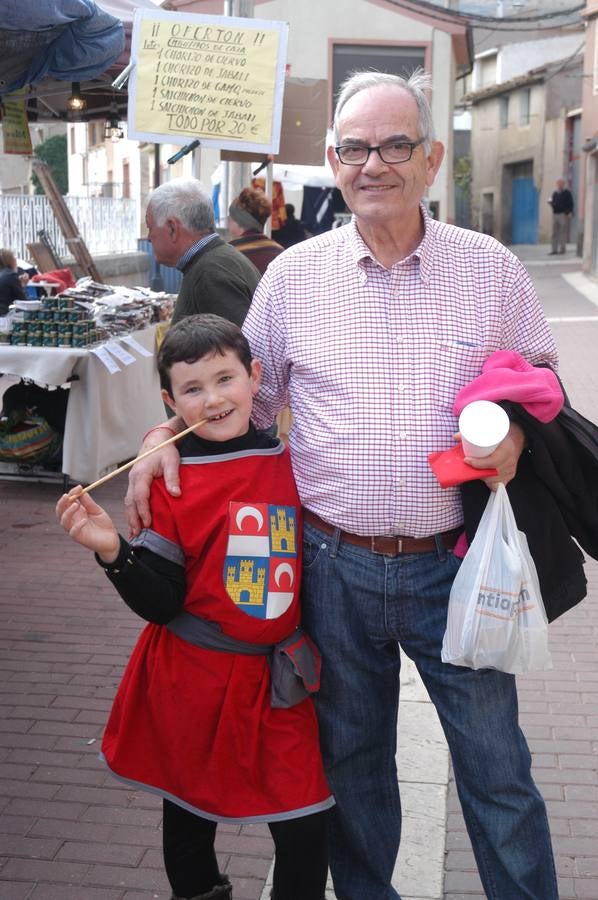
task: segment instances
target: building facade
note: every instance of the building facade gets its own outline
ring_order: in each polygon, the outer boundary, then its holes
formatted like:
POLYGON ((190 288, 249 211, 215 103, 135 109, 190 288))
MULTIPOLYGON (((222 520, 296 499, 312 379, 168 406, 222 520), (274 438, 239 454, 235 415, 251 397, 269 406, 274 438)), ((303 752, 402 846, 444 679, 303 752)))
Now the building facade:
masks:
MULTIPOLYGON (((472 226, 509 244, 549 242, 552 228, 552 208, 548 202, 558 178, 566 180, 576 200, 579 192, 582 59, 580 51, 569 56, 553 61, 499 83, 490 83, 467 95, 472 109, 472 226)), ((571 224, 569 241, 576 242, 579 214, 576 202, 576 214, 571 224)), ((526 59, 525 45, 519 44, 519 57, 526 59)))
POLYGON ((586 40, 585 49, 581 128, 582 144, 581 186, 580 193, 583 221, 583 270, 598 279, 598 0, 586 0, 586 8, 584 14, 586 25, 586 40))

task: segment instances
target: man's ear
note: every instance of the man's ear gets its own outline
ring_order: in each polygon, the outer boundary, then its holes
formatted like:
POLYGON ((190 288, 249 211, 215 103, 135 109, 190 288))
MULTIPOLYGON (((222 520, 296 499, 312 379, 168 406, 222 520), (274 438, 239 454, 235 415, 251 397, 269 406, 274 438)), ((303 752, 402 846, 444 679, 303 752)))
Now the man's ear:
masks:
POLYGON ((173 410, 177 415, 176 405, 174 399, 170 395, 166 389, 161 389, 161 395, 163 402, 173 410))
POLYGON ((180 225, 179 221, 175 218, 168 218, 165 223, 168 229, 169 238, 174 242, 178 239, 180 225))
POLYGON ((437 173, 443 160, 445 153, 444 145, 439 141, 436 140, 432 142, 431 150, 426 159, 426 183, 429 187, 433 184, 437 173))
POLYGON ((328 145, 326 152, 327 158, 336 180, 336 178, 339 166, 339 162, 335 152, 334 147, 328 145))

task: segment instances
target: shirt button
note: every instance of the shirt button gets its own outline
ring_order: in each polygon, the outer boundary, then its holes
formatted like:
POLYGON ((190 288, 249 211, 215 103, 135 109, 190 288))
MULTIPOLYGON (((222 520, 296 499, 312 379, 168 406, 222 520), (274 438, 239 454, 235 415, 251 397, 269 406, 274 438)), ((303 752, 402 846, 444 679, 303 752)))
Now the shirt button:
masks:
POLYGON ((406 385, 404 384, 401 384, 397 385, 397 391, 400 393, 404 393, 406 389, 406 385))
POLYGON ((400 487, 402 487, 406 485, 406 479, 404 478, 399 478, 397 481, 397 485, 400 487))
POLYGON ((402 336, 397 336, 396 338, 396 342, 400 344, 404 342, 405 338, 402 336))
POLYGON ((406 431, 400 431, 398 437, 402 440, 406 439, 408 435, 408 432, 406 431))

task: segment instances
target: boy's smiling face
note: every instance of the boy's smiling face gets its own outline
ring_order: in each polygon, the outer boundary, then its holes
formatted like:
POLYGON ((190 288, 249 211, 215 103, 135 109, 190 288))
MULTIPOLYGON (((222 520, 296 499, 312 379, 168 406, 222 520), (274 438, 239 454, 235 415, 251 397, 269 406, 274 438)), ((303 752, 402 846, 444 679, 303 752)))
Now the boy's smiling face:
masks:
POLYGON ((224 441, 244 435, 248 431, 253 399, 259 388, 261 372, 261 366, 258 360, 252 360, 250 374, 233 350, 227 350, 223 355, 217 352, 203 357, 193 363, 175 362, 170 369, 172 396, 162 389, 162 398, 189 427, 201 419, 207 418, 208 422, 197 430, 198 436, 210 441, 224 441))

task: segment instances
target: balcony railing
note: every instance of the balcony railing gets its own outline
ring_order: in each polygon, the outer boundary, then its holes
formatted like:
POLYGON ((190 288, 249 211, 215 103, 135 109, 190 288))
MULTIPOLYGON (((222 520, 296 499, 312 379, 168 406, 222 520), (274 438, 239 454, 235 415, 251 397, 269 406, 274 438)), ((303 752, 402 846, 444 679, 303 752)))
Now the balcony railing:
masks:
MULTIPOLYGON (((117 199, 102 197, 66 197, 65 201, 91 255, 132 252, 137 249, 138 217, 137 204, 134 199, 117 199)), ((41 195, 27 196, 2 194, 0 198, 0 246, 13 249, 18 258, 28 258, 27 243, 38 242, 38 232, 43 229, 60 256, 64 258, 71 256, 47 198, 41 195)))

